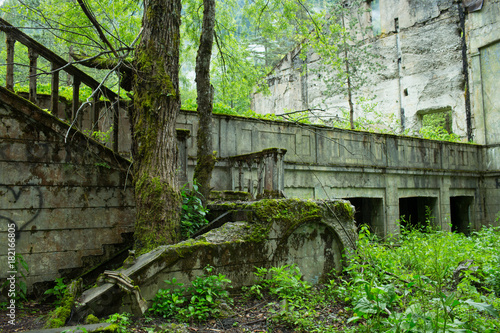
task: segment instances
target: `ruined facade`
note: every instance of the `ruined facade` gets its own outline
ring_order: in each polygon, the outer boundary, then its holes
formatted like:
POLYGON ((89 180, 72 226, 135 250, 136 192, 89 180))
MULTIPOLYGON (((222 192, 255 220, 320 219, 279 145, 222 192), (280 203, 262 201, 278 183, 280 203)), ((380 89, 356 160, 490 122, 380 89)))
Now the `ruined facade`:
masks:
MULTIPOLYGON (((434 0, 373 0, 365 4, 369 11, 362 20, 364 25, 372 25, 370 36, 366 36, 365 42, 377 56, 375 60, 383 66, 369 75, 368 82, 356 95, 371 98, 376 105, 375 112, 367 113, 360 104, 356 106, 355 118, 364 117, 369 120, 379 120, 375 127, 400 133, 417 133, 428 114, 441 113, 446 115, 446 128, 458 135, 465 141, 470 140, 483 144, 497 144, 499 136, 497 124, 500 111, 500 96, 494 94, 500 87, 497 79, 500 71, 500 0, 470 1, 434 0)), ((270 95, 260 94, 254 95, 252 107, 257 113, 282 113, 287 110, 322 109, 325 116, 342 116, 341 108, 347 108, 347 97, 330 92, 326 93, 323 79, 328 73, 317 73, 322 59, 317 55, 311 52, 303 62, 299 57, 302 48, 299 46, 284 57, 268 77, 270 95)))
MULTIPOLYGON (((135 201, 130 179, 127 174, 130 162, 85 136, 68 125, 4 88, 0 87, 0 235, 2 244, 7 245, 8 230, 15 229, 15 254, 22 257, 29 267, 25 282, 29 290, 37 293, 46 290, 46 285, 33 286, 41 282, 51 282, 62 276, 73 278, 84 274, 92 268, 127 253, 128 245, 132 244, 135 216, 135 201)), ((4 279, 12 262, 6 250, 0 253, 0 268, 4 279)))
MULTIPOLYGON (((213 115, 213 141, 219 157, 212 179, 212 187, 217 191, 233 190, 250 192, 252 197, 258 197, 260 181, 277 183, 275 188, 289 198, 324 200, 347 199, 354 205, 356 223, 369 225, 379 236, 384 237, 400 232, 400 216, 413 223, 425 222, 427 206, 434 227, 466 233, 489 224, 498 224, 497 215, 500 209, 500 156, 496 147, 470 144, 443 142, 385 134, 380 134, 225 115, 213 115), (265 159, 255 151, 265 153, 265 159)), ((135 217, 133 189, 130 185, 129 162, 75 130, 70 130, 67 142, 64 138, 69 126, 26 100, 0 87, 0 231, 0 238, 7 239, 9 223, 17 227, 16 254, 22 255, 31 269, 26 281, 29 288, 37 289, 35 283, 51 281, 60 276, 78 276, 90 271, 99 264, 127 251, 135 217)), ((195 112, 182 111, 177 120, 177 127, 189 130, 191 137, 178 147, 182 162, 179 179, 192 180, 196 157, 197 116, 195 112)), ((7 252, 0 254, 0 268, 7 272, 7 252)))
MULTIPOLYGON (((394 30, 395 14, 380 20, 380 35, 370 40, 388 63, 371 88, 377 91, 380 112, 401 119, 405 127, 416 126, 426 114, 443 111, 451 113, 451 129, 466 139, 471 132, 474 140, 483 145, 443 142, 391 135, 223 115, 214 115, 213 143, 219 157, 212 182, 215 190, 242 190, 255 193, 260 183, 258 174, 273 169, 249 161, 256 152, 273 150, 281 172, 277 180, 286 197, 322 200, 347 199, 356 207, 356 222, 368 224, 381 238, 400 231, 400 216, 412 217, 412 223, 426 220, 426 207, 430 208, 433 225, 444 230, 467 232, 489 224, 499 224, 500 181, 499 108, 498 79, 500 72, 500 29, 496 28, 500 10, 500 1, 485 1, 481 10, 461 15, 462 3, 443 0, 439 2, 406 1, 390 2, 379 0, 380 13, 406 13, 398 18, 399 30, 394 30), (463 24, 465 35, 457 30, 463 24), (243 167, 236 166, 243 156, 243 167), (393 49, 400 44, 401 54, 393 49), (468 117, 467 104, 472 107, 468 117)), ((126 250, 127 236, 133 231, 134 213, 133 189, 127 186, 129 162, 75 130, 68 131, 68 124, 56 118, 61 113, 48 114, 26 100, 0 87, 0 221, 0 236, 6 240, 10 223, 17 227, 16 252, 24 257, 31 269, 26 283, 29 287, 38 282, 51 281, 62 275, 79 275, 117 253, 126 250)), ((302 71, 297 48, 276 67, 282 73, 269 79, 276 98, 258 96, 265 112, 280 112, 284 108, 301 109, 309 107, 321 96, 320 83, 302 71)), ((177 119, 177 127, 189 130, 191 137, 179 147, 181 164, 179 177, 182 181, 191 180, 196 159, 196 135, 198 128, 196 113, 183 110, 177 119)), ((116 131, 109 145, 122 155, 130 145, 128 118, 115 112, 110 123, 116 131)), ((311 54, 305 63, 309 69, 320 60, 311 54)), ((1 269, 7 272, 6 252, 0 255, 1 269)), ((81 131, 93 119, 83 116, 81 131)), ((110 126, 99 123, 101 131, 106 132, 110 126)))

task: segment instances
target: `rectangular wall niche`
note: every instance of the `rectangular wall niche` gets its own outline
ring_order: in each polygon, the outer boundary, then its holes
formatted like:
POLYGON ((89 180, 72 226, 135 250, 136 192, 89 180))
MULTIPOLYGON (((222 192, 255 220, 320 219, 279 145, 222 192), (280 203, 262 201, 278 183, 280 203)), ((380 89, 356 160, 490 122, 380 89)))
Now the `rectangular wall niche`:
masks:
POLYGON ((369 198, 358 197, 354 198, 347 198, 344 200, 349 200, 356 210, 355 215, 355 219, 356 225, 359 229, 361 225, 365 224, 369 226, 371 232, 381 236, 385 235, 384 225, 383 206, 383 202, 382 198, 369 198))
POLYGON ((470 232, 470 227, 472 223, 471 218, 471 214, 474 200, 474 196, 456 196, 454 197, 450 197, 450 208, 451 214, 452 232, 458 232, 463 233, 467 236, 470 232))
POLYGON ((407 229, 416 228, 425 232, 425 227, 429 224, 434 227, 438 226, 437 215, 437 197, 408 197, 408 198, 399 198, 399 212, 401 228, 407 229))
POLYGON ((425 110, 421 110, 417 112, 417 116, 419 124, 420 129, 426 132, 436 132, 440 128, 444 129, 447 133, 451 134, 453 132, 452 117, 452 110, 450 106, 445 108, 433 109, 425 110))

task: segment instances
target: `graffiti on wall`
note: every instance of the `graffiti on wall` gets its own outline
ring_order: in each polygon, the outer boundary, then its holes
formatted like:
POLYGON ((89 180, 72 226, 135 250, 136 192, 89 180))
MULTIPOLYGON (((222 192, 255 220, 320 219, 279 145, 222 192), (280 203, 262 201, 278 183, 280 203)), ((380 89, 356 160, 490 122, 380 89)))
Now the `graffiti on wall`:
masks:
POLYGON ((7 230, 6 226, 11 223, 15 224, 16 232, 16 238, 19 238, 20 231, 24 230, 37 219, 41 212, 44 202, 42 192, 39 186, 33 185, 13 186, 0 184, 0 230, 7 230))

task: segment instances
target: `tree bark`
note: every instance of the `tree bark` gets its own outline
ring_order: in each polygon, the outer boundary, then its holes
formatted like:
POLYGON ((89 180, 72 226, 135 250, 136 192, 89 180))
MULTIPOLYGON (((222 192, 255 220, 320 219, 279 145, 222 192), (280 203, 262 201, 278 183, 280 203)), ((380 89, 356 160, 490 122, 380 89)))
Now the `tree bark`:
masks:
POLYGON ((352 90, 349 63, 348 46, 346 41, 345 32, 346 27, 345 26, 345 21, 344 14, 342 11, 342 23, 343 33, 342 33, 344 52, 345 71, 347 82, 347 88, 349 108, 349 117, 350 127, 351 129, 355 129, 354 122, 354 108, 352 98, 352 90))
POLYGON ((197 97, 197 108, 199 123, 197 134, 197 162, 193 178, 198 182, 202 200, 204 207, 208 200, 211 188, 210 183, 216 159, 213 152, 212 135, 212 124, 213 96, 214 92, 210 80, 210 65, 214 35, 215 13, 215 0, 203 0, 204 8, 202 30, 200 38, 200 44, 197 55, 195 73, 196 71, 197 97))
POLYGON ((175 132, 176 119, 180 109, 179 82, 179 54, 181 11, 181 0, 145 0, 142 38, 136 50, 134 65, 136 71, 133 84, 134 98, 134 108, 131 113, 133 144, 135 198, 136 202, 135 249, 144 252, 150 250, 159 245, 174 243, 180 238, 180 197, 176 173, 177 163, 177 148, 175 132))

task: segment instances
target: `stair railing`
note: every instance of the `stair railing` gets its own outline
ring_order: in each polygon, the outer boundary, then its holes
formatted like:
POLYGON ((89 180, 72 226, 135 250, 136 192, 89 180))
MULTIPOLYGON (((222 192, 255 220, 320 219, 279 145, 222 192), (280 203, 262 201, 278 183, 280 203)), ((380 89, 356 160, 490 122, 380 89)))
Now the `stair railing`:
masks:
POLYGON ((29 100, 33 103, 38 104, 37 87, 37 62, 39 57, 42 57, 51 63, 51 83, 50 110, 54 116, 63 116, 59 111, 59 77, 61 70, 72 76, 73 94, 73 98, 69 123, 77 123, 81 126, 81 116, 78 111, 81 105, 79 99, 79 93, 81 84, 85 84, 95 92, 91 106, 92 108, 90 116, 91 120, 91 128, 98 128, 99 113, 98 102, 102 95, 111 102, 113 111, 112 120, 113 124, 112 139, 112 149, 118 153, 119 132, 119 111, 118 104, 119 96, 108 88, 104 86, 90 76, 56 54, 6 21, 0 18, 0 30, 6 33, 6 38, 7 54, 6 61, 6 88, 14 92, 14 55, 15 43, 19 42, 28 48, 29 66, 29 100))

